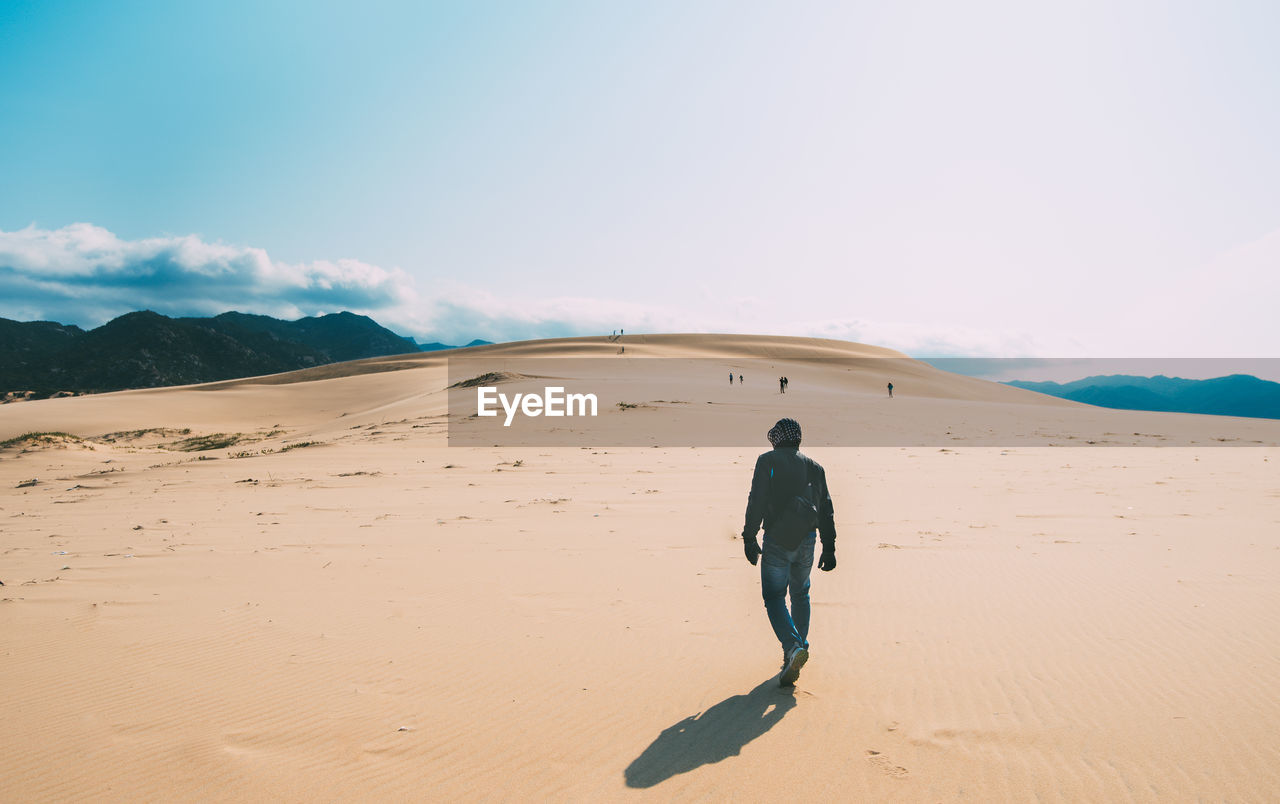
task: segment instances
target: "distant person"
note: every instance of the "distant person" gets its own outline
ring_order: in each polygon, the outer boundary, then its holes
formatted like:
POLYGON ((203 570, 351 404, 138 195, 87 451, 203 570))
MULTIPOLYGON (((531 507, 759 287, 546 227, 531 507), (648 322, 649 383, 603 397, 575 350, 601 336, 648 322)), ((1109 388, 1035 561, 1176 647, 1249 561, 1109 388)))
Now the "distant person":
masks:
POLYGON ((740 385, 744 383, 743 375, 739 374, 738 381, 740 385))
POLYGON ((780 394, 781 393, 785 394, 785 389, 786 383, 784 377, 779 377, 780 394))
POLYGON ((891 398, 893 397, 893 389, 894 387, 892 382, 889 382, 887 387, 888 389, 888 397, 891 398))
POLYGON ((789 378, 785 376, 783 378, 782 376, 783 392, 785 393, 786 388, 789 386, 789 378))
POLYGON ((770 624, 783 649, 783 665, 778 679, 781 686, 793 686, 809 656, 810 580, 818 531, 821 535, 822 551, 818 567, 827 572, 836 567, 833 507, 823 467, 798 451, 801 440, 800 424, 791 418, 780 419, 766 435, 774 449, 757 457, 742 534, 746 558, 753 566, 760 562, 762 593, 770 624), (755 536, 763 523, 764 544, 762 549, 755 536), (789 592, 791 603, 789 612, 785 602, 789 592))
POLYGON ((730 385, 733 385, 734 381, 734 374, 731 370, 731 372, 729 372, 729 381, 730 385))

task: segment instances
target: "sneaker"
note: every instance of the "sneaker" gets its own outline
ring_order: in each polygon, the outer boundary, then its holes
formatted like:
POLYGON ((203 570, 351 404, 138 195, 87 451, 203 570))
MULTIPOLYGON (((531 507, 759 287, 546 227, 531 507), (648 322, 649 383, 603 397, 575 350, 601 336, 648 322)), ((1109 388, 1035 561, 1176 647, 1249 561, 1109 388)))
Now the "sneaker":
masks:
POLYGON ((793 686, 798 678, 802 667, 807 662, 809 655, 808 649, 797 645, 790 651, 779 678, 779 686, 793 686))

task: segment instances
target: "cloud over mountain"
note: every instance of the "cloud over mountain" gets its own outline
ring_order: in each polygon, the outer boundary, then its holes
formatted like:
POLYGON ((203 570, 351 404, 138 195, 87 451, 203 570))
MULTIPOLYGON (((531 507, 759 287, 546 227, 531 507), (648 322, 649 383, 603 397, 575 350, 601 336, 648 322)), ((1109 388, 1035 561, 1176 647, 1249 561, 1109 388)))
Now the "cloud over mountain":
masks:
POLYGON ((412 282, 406 274, 350 259, 289 264, 272 259, 264 249, 207 242, 196 235, 126 240, 101 227, 86 223, 77 223, 49 231, 31 226, 15 231, 0 231, 0 297, 6 301, 0 315, 22 319, 45 319, 94 325, 131 310, 150 309, 169 315, 211 315, 233 309, 290 318, 343 310, 371 312, 411 302, 412 282))

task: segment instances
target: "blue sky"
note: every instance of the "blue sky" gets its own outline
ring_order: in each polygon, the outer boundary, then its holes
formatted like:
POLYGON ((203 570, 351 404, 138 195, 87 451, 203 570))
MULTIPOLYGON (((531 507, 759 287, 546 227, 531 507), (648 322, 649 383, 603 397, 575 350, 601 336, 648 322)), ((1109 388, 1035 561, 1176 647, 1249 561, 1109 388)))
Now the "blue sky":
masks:
POLYGON ((1 3, 0 8, 0 316, 94 324, 140 306, 176 315, 238 309, 292 317, 352 308, 424 340, 509 339, 612 331, 735 331, 840 337, 926 354, 1150 356, 1275 356, 1280 343, 1273 306, 1280 293, 1280 56, 1273 44, 1280 7, 1269 3, 453 3, 1 3))

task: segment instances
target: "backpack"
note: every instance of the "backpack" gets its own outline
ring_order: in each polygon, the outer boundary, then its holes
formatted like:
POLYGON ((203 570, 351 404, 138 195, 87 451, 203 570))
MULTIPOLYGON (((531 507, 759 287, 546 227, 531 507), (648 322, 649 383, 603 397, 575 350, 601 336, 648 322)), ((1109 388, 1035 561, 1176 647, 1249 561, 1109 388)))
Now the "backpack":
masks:
POLYGON ((812 482, 807 479, 807 468, 805 486, 801 494, 791 495, 774 508, 769 527, 766 534, 770 541, 774 541, 785 549, 792 550, 799 546, 803 538, 817 528, 819 521, 819 515, 816 504, 813 500, 812 482))

